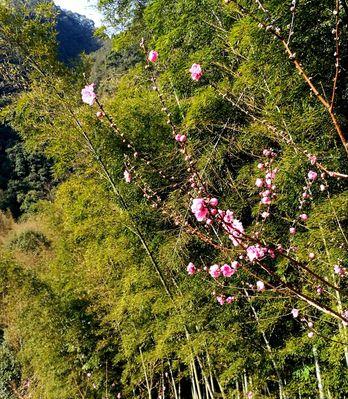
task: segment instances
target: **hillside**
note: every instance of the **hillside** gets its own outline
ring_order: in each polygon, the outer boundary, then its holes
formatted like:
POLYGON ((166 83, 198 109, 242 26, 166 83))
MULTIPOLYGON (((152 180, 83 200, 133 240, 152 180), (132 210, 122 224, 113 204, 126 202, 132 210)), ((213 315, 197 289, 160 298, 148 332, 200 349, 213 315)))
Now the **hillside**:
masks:
MULTIPOLYGON (((51 162, 41 154, 30 154, 24 148, 19 136, 8 127, 9 126, 1 126, 0 147, 0 210, 5 211, 9 209, 15 217, 27 210, 39 199, 47 198, 52 187, 51 162)), ((102 45, 101 41, 94 36, 94 23, 83 16, 56 7, 57 14, 56 21, 58 52, 59 59, 68 64, 75 62, 82 52, 88 54, 99 49, 102 45)), ((6 63, 6 53, 3 51, 1 58, 3 62, 0 77, 0 104, 6 105, 9 96, 26 89, 27 76, 22 63, 18 60, 10 69, 6 63)), ((25 1, 26 7, 34 7, 43 1, 25 1)))

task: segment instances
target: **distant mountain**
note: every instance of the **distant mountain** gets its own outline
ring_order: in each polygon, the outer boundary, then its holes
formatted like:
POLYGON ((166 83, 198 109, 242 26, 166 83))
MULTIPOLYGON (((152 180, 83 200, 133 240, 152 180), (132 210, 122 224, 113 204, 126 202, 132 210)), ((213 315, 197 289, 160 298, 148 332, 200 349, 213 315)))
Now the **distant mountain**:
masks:
POLYGON ((94 36, 94 31, 95 29, 94 22, 84 16, 57 7, 58 12, 57 25, 59 48, 59 56, 62 61, 66 62, 76 57, 83 52, 88 54, 97 50, 102 46, 101 41, 94 36))
POLYGON ((88 54, 99 49, 102 45, 101 41, 94 36, 95 25, 93 21, 80 14, 66 10, 54 5, 54 0, 12 0, 12 5, 24 5, 29 8, 34 8, 40 3, 49 3, 55 6, 58 13, 57 20, 57 27, 59 47, 59 53, 60 59, 64 62, 68 61, 76 57, 83 52, 88 54))

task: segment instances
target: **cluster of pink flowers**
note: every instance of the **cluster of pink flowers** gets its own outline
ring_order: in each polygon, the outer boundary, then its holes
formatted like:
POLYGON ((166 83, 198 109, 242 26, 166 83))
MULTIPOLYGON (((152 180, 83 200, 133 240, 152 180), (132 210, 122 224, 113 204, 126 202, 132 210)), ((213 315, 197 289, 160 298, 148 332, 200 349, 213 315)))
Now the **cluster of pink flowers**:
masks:
POLYGON ((95 84, 93 83, 89 85, 86 85, 81 91, 82 101, 87 104, 91 106, 93 105, 96 99, 96 95, 94 92, 94 88, 95 84))
POLYGON ((260 246, 259 244, 255 244, 257 245, 252 245, 248 247, 247 246, 246 253, 248 258, 250 262, 254 262, 256 260, 260 260, 264 258, 267 254, 268 253, 268 249, 260 246))
POLYGON ((224 297, 226 296, 222 294, 222 295, 215 296, 217 301, 221 306, 225 304, 230 304, 237 300, 237 298, 233 296, 224 297))
POLYGON ((191 211, 195 216, 197 220, 201 222, 205 220, 207 225, 210 225, 214 223, 213 219, 210 218, 215 216, 215 221, 221 224, 228 235, 234 246, 239 246, 243 239, 244 232, 244 228, 242 222, 234 217, 234 213, 230 210, 224 211, 220 209, 217 209, 218 201, 215 197, 209 200, 202 198, 197 198, 192 200, 191 211))
MULTIPOLYGON (((258 169, 265 172, 265 178, 256 178, 255 184, 259 189, 263 189, 263 191, 260 191, 259 194, 261 198, 261 204, 266 205, 271 205, 272 199, 276 196, 274 192, 276 188, 274 184, 274 180, 276 176, 277 170, 276 168, 272 170, 271 167, 273 160, 276 156, 276 154, 273 150, 265 149, 262 154, 270 160, 265 163, 258 163, 258 169)), ((262 215, 263 219, 270 215, 265 211, 262 215)))
MULTIPOLYGON (((311 187, 314 182, 318 179, 318 173, 312 170, 310 170, 307 175, 308 179, 307 185, 303 188, 302 197, 300 200, 300 204, 299 209, 301 209, 305 206, 309 205, 309 201, 312 199, 311 194, 311 187)), ((323 186, 323 190, 321 186, 321 191, 325 191, 325 186, 323 186)), ((321 177, 323 178, 326 174, 322 174, 321 177)), ((303 220, 305 219, 300 218, 303 220)))
POLYGON ((230 265, 228 264, 224 264, 224 265, 220 267, 220 266, 216 264, 212 265, 209 269, 209 274, 215 279, 220 277, 221 276, 229 278, 236 273, 239 265, 238 262, 233 262, 230 267, 230 265))
MULTIPOLYGON (((307 175, 308 179, 307 185, 303 187, 303 191, 299 203, 300 201, 299 209, 302 210, 305 206, 309 206, 312 198, 311 195, 311 189, 313 182, 317 180, 318 176, 317 172, 310 170, 307 175)), ((293 221, 293 225, 289 229, 290 235, 294 235, 297 233, 297 229, 294 226, 299 219, 302 222, 306 222, 309 218, 308 213, 301 213, 298 217, 298 219, 293 221)), ((310 155, 309 158, 312 165, 314 165, 317 161, 317 157, 310 155)), ((315 254, 311 253, 310 252, 309 257, 312 261, 315 257, 315 254)), ((325 185, 324 188, 325 190, 325 185)))
MULTIPOLYGON (((210 268, 206 267, 203 269, 208 272, 210 276, 216 279, 222 276, 228 278, 229 278, 235 274, 240 266, 240 264, 236 261, 232 261, 231 265, 227 264, 223 264, 222 266, 215 264, 209 267, 210 268)), ((191 262, 190 262, 187 267, 187 272, 189 275, 193 275, 197 272, 201 271, 201 269, 197 269, 195 265, 191 262)))
MULTIPOLYGON (((245 252, 238 258, 254 263, 263 259, 268 256, 274 258, 276 250, 260 245, 258 240, 254 240, 246 236, 242 222, 236 218, 232 211, 218 209, 219 199, 211 198, 207 195, 206 199, 201 197, 192 199, 191 210, 198 222, 205 222, 207 227, 215 223, 226 233, 234 246, 241 246, 245 252)), ((257 178, 255 184, 258 189, 262 205, 266 205, 261 214, 263 219, 268 218, 272 202, 276 196, 276 186, 274 182, 278 171, 273 164, 277 154, 271 149, 263 149, 263 156, 267 158, 265 162, 257 164, 258 169, 263 172, 263 176, 257 178)), ((217 264, 202 269, 214 279, 223 278, 231 278, 237 271, 240 265, 237 261, 221 266, 217 264)), ((307 184, 303 189, 299 209, 309 204, 311 197, 311 187, 318 178, 318 173, 309 169, 307 184)), ((91 83, 81 90, 82 101, 92 107, 96 101, 99 105, 95 91, 95 84, 91 83)), ((200 64, 193 63, 189 71, 193 80, 198 81, 202 78, 203 72, 200 64)), ((185 159, 190 160, 189 155, 185 153, 186 134, 174 134, 175 139, 181 147, 180 151, 186 155, 185 159)), ((299 221, 305 222, 309 219, 307 213, 301 213, 294 221, 288 232, 292 235, 296 234, 295 224, 299 221)), ((227 297, 223 294, 215 295, 216 299, 220 305, 231 303, 237 299, 231 295, 227 297)), ((198 187, 199 197, 204 191, 204 187, 195 181, 196 174, 194 172, 190 180, 192 189, 198 187)), ((249 284, 252 289, 262 293, 266 289, 264 281, 258 280, 255 285, 249 284)), ((191 262, 187 266, 187 273, 191 276, 202 271, 191 262)), ((154 63, 158 60, 159 53, 152 49, 147 56, 147 61, 154 63)), ((334 272, 342 277, 347 275, 347 270, 343 267, 335 265, 334 272)), ((124 180, 129 184, 132 180, 132 174, 126 169, 124 173, 124 180)), ((317 158, 313 155, 308 155, 311 165, 317 165, 317 158)), ((102 106, 96 114, 97 118, 101 119, 105 117, 102 106)), ((294 318, 299 317, 299 310, 294 308, 291 312, 294 318)), ((319 286, 315 290, 320 296, 323 292, 323 288, 319 286)), ((309 252, 309 259, 314 260, 316 255, 309 252)), ((321 184, 320 189, 324 192, 325 186, 321 184)), ((311 331, 307 336, 311 337, 315 334, 311 331)), ((314 327, 309 323, 309 328, 314 327)), ((325 174, 320 175, 323 179, 325 174)), ((278 253, 282 252, 278 248, 278 253)), ((189 172, 193 169, 189 168, 189 172)))
POLYGON ((239 246, 242 240, 244 232, 244 228, 242 222, 241 222, 237 219, 234 217, 234 213, 230 210, 224 211, 219 210, 219 214, 222 219, 222 223, 225 230, 229 235, 229 238, 232 242, 234 246, 239 246))

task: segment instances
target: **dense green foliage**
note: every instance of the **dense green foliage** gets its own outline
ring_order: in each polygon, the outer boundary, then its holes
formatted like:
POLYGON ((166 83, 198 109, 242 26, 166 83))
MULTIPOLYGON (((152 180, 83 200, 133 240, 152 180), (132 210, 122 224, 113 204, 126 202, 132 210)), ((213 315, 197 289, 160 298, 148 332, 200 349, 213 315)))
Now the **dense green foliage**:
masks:
MULTIPOLYGON (((253 221, 259 210, 259 198, 255 183, 263 148, 273 147, 277 152, 277 194, 270 219, 263 226, 263 236, 284 247, 297 246, 296 260, 306 262, 310 250, 317 255, 309 267, 328 281, 341 287, 339 293, 326 286, 324 296, 316 293, 318 281, 300 273, 287 258, 270 259, 267 264, 281 283, 293 285, 322 305, 341 313, 348 308, 346 278, 339 280, 332 270, 335 264, 347 266, 348 193, 346 179, 328 179, 325 192, 313 185, 313 200, 307 225, 301 224, 297 235, 291 238, 287 232, 298 212, 298 200, 310 166, 303 149, 315 154, 328 169, 347 173, 346 154, 328 113, 311 93, 279 42, 257 24, 264 17, 253 1, 239 1, 249 13, 241 12, 233 1, 197 0, 99 1, 100 7, 115 28, 123 27, 102 50, 67 67, 59 60, 56 42, 56 18, 49 4, 39 2, 34 15, 0 4, 0 46, 10 53, 9 66, 23 69, 27 84, 8 98, 2 112, 4 121, 22 137, 12 169, 4 160, 4 170, 27 188, 16 187, 4 197, 24 195, 22 220, 15 222, 9 214, 0 214, 0 326, 4 333, 0 349, 0 392, 6 399, 14 397, 52 399, 125 397, 146 398, 251 398, 326 398, 343 399, 348 391, 348 326, 295 296, 272 289, 255 294, 248 284, 255 283, 242 269, 227 287, 238 299, 229 306, 219 306, 212 293, 221 289, 210 277, 187 276, 186 267, 189 261, 205 266, 241 255, 234 247, 226 254, 184 229, 183 219, 194 226, 192 216, 187 214, 192 194, 186 181, 191 176, 174 142, 151 76, 155 77, 178 130, 189 135, 188 147, 210 191, 220 199, 222 209, 233 209, 249 233, 255 226, 253 221), (81 103, 80 90, 86 83, 84 73, 96 82, 99 97, 118 128, 152 164, 143 163, 104 119, 95 118, 96 109, 81 103), (160 53, 156 68, 145 68, 144 55, 139 45, 141 39, 160 53), (149 187, 162 199, 159 209, 151 206, 140 188, 149 187), (188 71, 192 63, 201 63, 205 74, 199 82, 192 82, 188 71), (54 177, 59 183, 54 189, 47 184, 46 159, 51 159, 54 177), (125 165, 132 170, 136 184, 125 184, 123 177, 125 165), (304 320, 292 318, 291 309, 298 308, 304 320), (314 337, 308 336, 308 321, 314 322, 314 337), (158 173, 158 169, 171 178, 165 182, 158 173), (20 160, 23 153, 30 162, 20 160)), ((305 1, 297 8, 291 45, 308 73, 323 93, 331 93, 335 62, 334 54, 335 1, 305 1)), ((335 113, 346 130, 347 71, 343 67, 336 96, 335 113)), ((268 0, 267 8, 284 32, 293 19, 287 4, 278 0, 268 0)), ((342 7, 341 64, 347 65, 347 12, 342 7)), ((267 272, 254 267, 253 271, 267 280, 267 272)), ((224 236, 220 244, 230 246, 224 236)))

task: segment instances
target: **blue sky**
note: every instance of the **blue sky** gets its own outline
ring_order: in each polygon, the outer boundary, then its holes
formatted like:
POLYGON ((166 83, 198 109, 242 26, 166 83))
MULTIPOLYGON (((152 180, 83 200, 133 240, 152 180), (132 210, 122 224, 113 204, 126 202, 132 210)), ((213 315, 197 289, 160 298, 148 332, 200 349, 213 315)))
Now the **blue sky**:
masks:
POLYGON ((100 26, 102 24, 101 20, 101 16, 96 7, 97 0, 54 0, 54 3, 64 9, 73 11, 86 16, 94 21, 96 26, 100 26))

